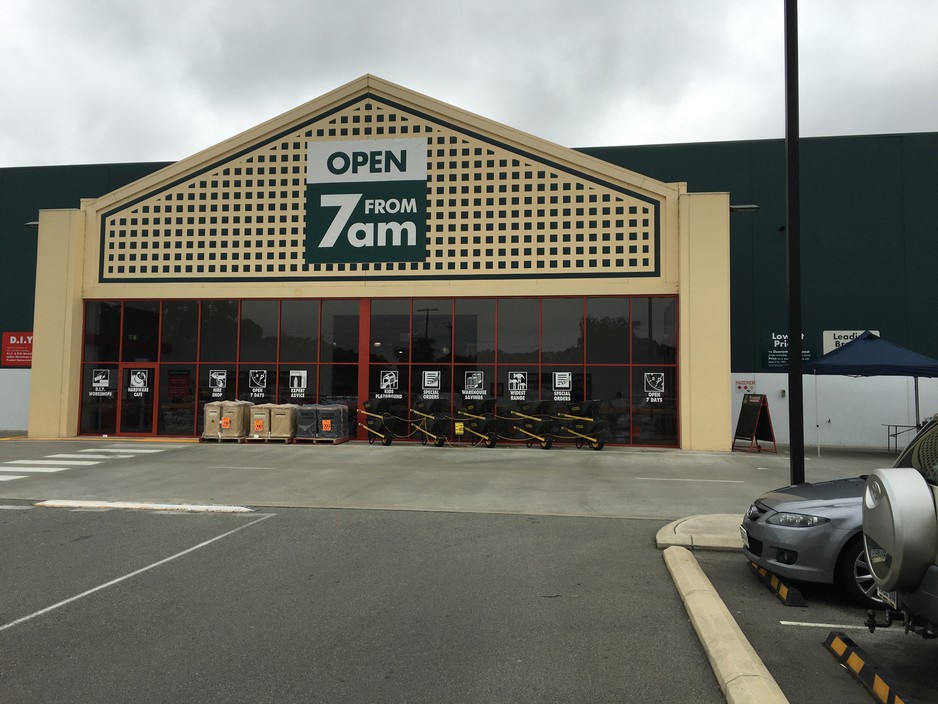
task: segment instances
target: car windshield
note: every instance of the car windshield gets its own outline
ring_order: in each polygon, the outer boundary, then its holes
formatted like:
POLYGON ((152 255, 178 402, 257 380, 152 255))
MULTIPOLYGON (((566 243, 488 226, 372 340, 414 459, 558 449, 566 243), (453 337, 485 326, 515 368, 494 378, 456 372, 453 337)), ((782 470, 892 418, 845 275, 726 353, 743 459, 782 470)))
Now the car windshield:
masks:
POLYGON ((930 485, 938 485, 938 420, 932 419, 925 425, 895 462, 894 467, 911 467, 919 471, 930 485))

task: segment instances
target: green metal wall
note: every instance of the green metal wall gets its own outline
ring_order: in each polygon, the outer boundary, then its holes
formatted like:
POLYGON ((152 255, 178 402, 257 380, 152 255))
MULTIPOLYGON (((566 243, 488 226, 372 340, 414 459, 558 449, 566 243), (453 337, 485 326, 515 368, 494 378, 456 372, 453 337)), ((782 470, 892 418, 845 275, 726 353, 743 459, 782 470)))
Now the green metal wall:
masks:
MULTIPOLYGON (((938 191, 938 133, 803 139, 801 149, 803 319, 804 347, 814 357, 822 353, 822 331, 877 329, 885 339, 938 359, 938 290, 934 282, 934 270, 938 262, 938 226, 935 219, 935 195, 938 191)), ((690 192, 730 191, 732 204, 759 204, 756 214, 731 214, 732 361, 733 371, 786 371, 767 362, 773 334, 787 332, 787 286, 785 232, 785 171, 783 139, 760 141, 580 149, 585 153, 664 181, 687 181, 690 192)))
POLYGON ((38 221, 39 209, 77 208, 81 198, 100 196, 167 165, 167 162, 153 163, 6 168, 0 169, 0 244, 2 248, 0 259, 0 277, 3 305, 0 305, 0 332, 27 332, 33 330, 33 306, 35 283, 37 228, 26 223, 38 221))

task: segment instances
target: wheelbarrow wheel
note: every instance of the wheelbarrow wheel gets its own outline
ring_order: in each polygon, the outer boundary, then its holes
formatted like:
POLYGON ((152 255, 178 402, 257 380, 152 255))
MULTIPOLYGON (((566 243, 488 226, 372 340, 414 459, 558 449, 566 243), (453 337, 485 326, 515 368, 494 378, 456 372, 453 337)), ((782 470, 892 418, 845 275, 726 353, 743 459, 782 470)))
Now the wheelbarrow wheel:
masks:
POLYGON ((497 438, 494 433, 488 433, 484 439, 484 443, 487 448, 494 448, 496 444, 497 438))
POLYGON ((604 440, 601 438, 589 442, 589 446, 594 450, 599 451, 603 449, 604 445, 604 440))
POLYGON ((549 436, 545 436, 544 438, 539 441, 540 447, 548 451, 552 446, 553 442, 553 438, 549 436))
POLYGON ((441 447, 443 446, 445 442, 445 438, 441 436, 436 436, 433 441, 433 445, 436 447, 441 447))
POLYGON ((391 445, 392 441, 392 437, 390 433, 385 433, 381 438, 381 443, 383 446, 387 446, 391 445))

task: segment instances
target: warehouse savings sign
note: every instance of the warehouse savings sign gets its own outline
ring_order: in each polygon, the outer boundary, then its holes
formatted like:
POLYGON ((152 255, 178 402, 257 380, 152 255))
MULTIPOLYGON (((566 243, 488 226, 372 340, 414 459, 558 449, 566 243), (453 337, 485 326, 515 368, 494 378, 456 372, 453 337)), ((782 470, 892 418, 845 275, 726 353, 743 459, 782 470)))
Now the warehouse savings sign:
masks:
POLYGON ((421 139, 314 142, 308 144, 306 249, 306 263, 419 262, 426 260, 426 139, 421 139))

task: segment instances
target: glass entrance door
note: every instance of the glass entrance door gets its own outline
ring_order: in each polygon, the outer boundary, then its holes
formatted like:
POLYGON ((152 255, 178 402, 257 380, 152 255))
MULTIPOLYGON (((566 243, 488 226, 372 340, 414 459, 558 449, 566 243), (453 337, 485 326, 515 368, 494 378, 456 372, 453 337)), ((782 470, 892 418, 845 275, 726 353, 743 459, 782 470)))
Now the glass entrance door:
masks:
POLYGON ((156 364, 135 363, 120 366, 120 375, 121 382, 118 433, 123 434, 150 435, 155 434, 155 415, 154 411, 158 385, 156 364))

